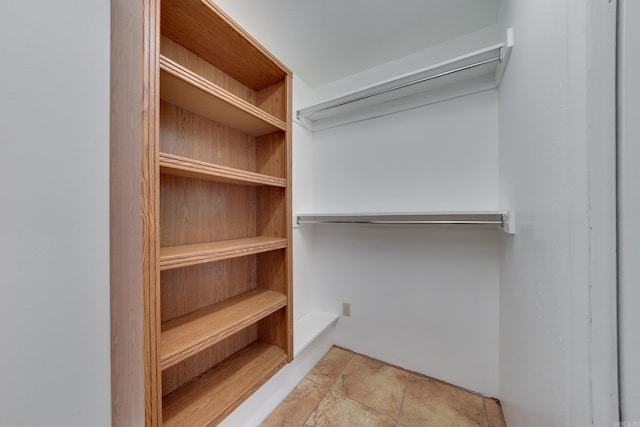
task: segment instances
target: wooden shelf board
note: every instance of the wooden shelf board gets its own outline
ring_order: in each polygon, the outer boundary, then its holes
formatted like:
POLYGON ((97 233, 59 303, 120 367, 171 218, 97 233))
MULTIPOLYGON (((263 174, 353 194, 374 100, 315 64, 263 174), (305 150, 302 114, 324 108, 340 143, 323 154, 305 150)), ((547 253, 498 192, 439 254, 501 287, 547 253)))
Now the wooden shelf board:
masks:
POLYGON ((160 60, 160 98, 165 101, 204 117, 254 136, 259 136, 278 131, 283 131, 287 129, 286 123, 198 75, 174 61, 161 55, 160 60))
POLYGON ((211 262, 261 253, 288 247, 287 246, 287 239, 272 237, 259 237, 246 238, 202 243, 161 247, 160 250, 160 270, 164 270, 211 262))
POLYGON ((257 91, 280 81, 291 71, 211 1, 205 0, 162 0, 160 13, 162 33, 222 70, 241 82, 257 91))
POLYGON ((256 289, 194 312, 163 323, 160 342, 161 368, 165 369, 178 363, 250 325, 286 306, 287 298, 284 294, 270 290, 256 289))
POLYGON ((177 426, 208 426, 217 424, 234 410, 243 401, 252 394, 281 368, 287 363, 287 357, 284 351, 278 347, 260 342, 256 342, 246 347, 185 385, 163 398, 163 423, 164 427, 177 426))
POLYGON ((258 186, 263 185, 281 187, 286 187, 286 179, 256 173, 214 164, 200 161, 166 153, 159 153, 160 172, 166 174, 213 181, 244 185, 258 186))

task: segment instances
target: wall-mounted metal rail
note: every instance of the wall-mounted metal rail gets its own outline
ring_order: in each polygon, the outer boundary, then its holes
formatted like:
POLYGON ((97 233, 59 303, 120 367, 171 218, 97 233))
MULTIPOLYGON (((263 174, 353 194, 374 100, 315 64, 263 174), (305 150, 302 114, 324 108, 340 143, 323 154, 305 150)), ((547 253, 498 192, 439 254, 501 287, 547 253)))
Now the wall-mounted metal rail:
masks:
POLYGON ((500 229, 512 234, 513 217, 508 214, 497 212, 435 212, 433 213, 376 213, 354 214, 350 213, 344 214, 335 213, 325 214, 297 214, 297 225, 331 225, 350 224, 373 225, 420 225, 443 226, 467 226, 471 227, 500 229))
POLYGON ((298 122, 312 131, 319 130, 388 113, 444 100, 450 97, 457 97, 492 89, 498 87, 513 45, 513 31, 509 28, 505 42, 482 49, 403 75, 297 111, 296 117, 298 122), (399 100, 421 94, 420 98, 410 102, 399 102, 399 100), (422 96, 430 93, 434 96, 422 96), (450 88, 449 92, 442 90, 450 88))

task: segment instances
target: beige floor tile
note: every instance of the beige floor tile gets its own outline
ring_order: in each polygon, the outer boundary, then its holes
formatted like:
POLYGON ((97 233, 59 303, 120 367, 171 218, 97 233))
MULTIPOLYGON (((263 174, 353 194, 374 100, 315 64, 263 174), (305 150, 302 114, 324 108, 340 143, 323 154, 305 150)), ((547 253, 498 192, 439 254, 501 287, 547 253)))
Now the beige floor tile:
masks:
POLYGON ((431 379, 426 377, 411 374, 408 382, 399 420, 402 426, 454 427, 487 426, 484 404, 482 397, 431 379))
POLYGON ((306 420, 316 407, 317 405, 327 392, 326 388, 310 380, 303 379, 298 385, 285 399, 278 407, 261 425, 261 427, 299 427, 303 425, 306 420))
POLYGON ((395 419, 399 412, 405 387, 407 383, 408 372, 374 359, 355 354, 337 379, 332 389, 354 400, 384 413, 395 419))
POLYGON ((494 399, 489 398, 485 398, 484 400, 486 408, 488 423, 488 427, 505 427, 503 420, 501 407, 498 401, 494 399))
POLYGON ((331 386, 353 356, 353 353, 347 350, 333 346, 328 352, 309 373, 307 378, 327 387, 331 386))
POLYGON ((312 414, 304 425, 316 427, 395 427, 395 421, 391 418, 381 413, 377 412, 333 391, 329 391, 312 414))

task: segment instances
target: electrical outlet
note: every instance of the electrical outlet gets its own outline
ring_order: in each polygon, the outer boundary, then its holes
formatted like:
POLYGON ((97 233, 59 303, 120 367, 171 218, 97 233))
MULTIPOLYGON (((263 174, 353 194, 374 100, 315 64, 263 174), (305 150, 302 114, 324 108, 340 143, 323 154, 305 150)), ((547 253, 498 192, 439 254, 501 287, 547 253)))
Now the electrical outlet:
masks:
POLYGON ((351 313, 350 312, 350 303, 344 302, 342 304, 342 315, 345 317, 350 317, 351 313))

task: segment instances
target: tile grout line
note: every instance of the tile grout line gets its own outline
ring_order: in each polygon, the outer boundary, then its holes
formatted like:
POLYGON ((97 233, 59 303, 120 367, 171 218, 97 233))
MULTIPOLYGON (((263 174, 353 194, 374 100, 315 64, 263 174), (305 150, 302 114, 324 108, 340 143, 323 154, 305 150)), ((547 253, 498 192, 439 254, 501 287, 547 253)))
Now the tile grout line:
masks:
POLYGON ((407 379, 405 380, 405 384, 399 409, 396 417, 391 416, 385 411, 354 399, 336 390, 332 390, 337 394, 343 396, 343 397, 377 413, 390 418, 395 422, 396 427, 397 427, 399 415, 402 407, 402 403, 404 400, 404 392, 406 391, 406 387, 408 383, 408 379, 412 374, 412 372, 405 369, 360 353, 341 347, 338 347, 351 353, 351 357, 343 369, 334 382, 334 384, 344 371, 355 355, 371 360, 377 361, 384 365, 397 369, 407 374, 407 379))
MULTIPOLYGON (((330 389, 335 393, 363 407, 390 418, 394 421, 396 420, 389 416, 386 412, 359 401, 348 396, 344 394, 337 390, 330 389)), ((352 350, 337 346, 334 347, 340 348, 349 352, 351 356, 340 373, 333 382, 332 386, 336 383, 338 379, 346 369, 349 364, 352 360, 355 355, 369 359, 378 361, 378 360, 366 355, 352 351, 352 350)), ((385 365, 393 366, 385 362, 379 361, 385 365)), ((401 368, 393 367, 408 372, 401 368)))
POLYGON ((489 420, 487 408, 486 402, 486 398, 483 398, 483 405, 484 409, 485 417, 486 426, 489 427, 489 420))
MULTIPOLYGON (((330 388, 326 388, 326 390, 322 397, 318 400, 318 402, 314 407, 307 417, 305 419, 300 427, 304 427, 304 426, 307 422, 311 416, 317 409, 320 404, 325 398, 330 390, 330 388)), ((319 384, 312 380, 309 380, 323 387, 325 387, 320 384, 319 384)))
MULTIPOLYGON (((329 386, 326 387, 326 391, 322 397, 314 407, 307 417, 303 422, 302 427, 306 424, 309 419, 317 409, 328 394, 332 389, 332 387, 345 369, 346 367, 353 357, 354 353, 346 349, 342 349, 349 351, 351 355, 349 359, 340 372, 332 382, 329 386)), ((308 374, 305 378, 323 387, 323 385, 313 380, 314 379, 307 378, 308 374)), ((333 345, 332 348, 337 346, 333 345)))
POLYGON ((408 387, 409 380, 412 374, 410 372, 406 371, 408 373, 403 390, 402 397, 398 410, 396 417, 396 427, 398 427, 400 423, 400 417, 404 403, 404 400, 406 396, 407 387, 408 387))

